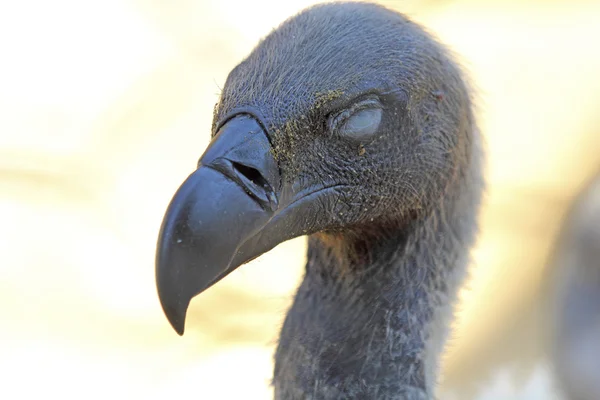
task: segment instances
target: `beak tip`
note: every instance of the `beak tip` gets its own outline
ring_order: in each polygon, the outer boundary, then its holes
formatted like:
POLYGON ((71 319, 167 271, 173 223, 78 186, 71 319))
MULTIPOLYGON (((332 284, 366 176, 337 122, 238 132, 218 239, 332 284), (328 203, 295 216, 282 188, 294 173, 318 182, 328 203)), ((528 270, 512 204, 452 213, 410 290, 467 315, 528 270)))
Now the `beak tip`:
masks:
POLYGON ((185 312, 181 313, 183 314, 177 313, 178 314, 169 313, 165 311, 165 313, 170 324, 179 336, 183 336, 185 328, 185 312))
POLYGON ((165 297, 160 295, 160 290, 159 292, 159 296, 164 313, 172 328, 176 331, 179 336, 183 336, 185 328, 185 324, 187 309, 189 302, 170 304, 165 301, 165 297))
POLYGON ((182 324, 179 326, 172 325, 174 329, 179 336, 183 336, 184 334, 184 324, 182 324))

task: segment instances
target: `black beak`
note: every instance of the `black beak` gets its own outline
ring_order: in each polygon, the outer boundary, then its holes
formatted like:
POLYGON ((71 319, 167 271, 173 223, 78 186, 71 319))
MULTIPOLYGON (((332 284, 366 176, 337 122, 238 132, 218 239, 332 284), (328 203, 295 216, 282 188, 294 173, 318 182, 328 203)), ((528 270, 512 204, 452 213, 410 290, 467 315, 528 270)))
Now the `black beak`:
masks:
POLYGON ((241 265, 257 257, 289 239, 331 227, 338 222, 333 211, 338 203, 342 185, 320 181, 315 185, 296 182, 283 184, 268 136, 258 120, 247 114, 239 114, 223 125, 200 160, 198 169, 188 177, 173 197, 164 218, 158 240, 156 259, 156 280, 159 297, 164 311, 173 328, 182 336, 184 329, 186 312, 191 299, 211 286, 241 265))
POLYGON ((191 299, 224 277, 240 265, 256 257, 269 249, 261 251, 254 238, 273 216, 278 207, 278 194, 280 183, 279 171, 266 133, 257 120, 248 115, 239 115, 229 121, 221 128, 200 160, 198 169, 188 177, 175 194, 164 217, 158 241, 156 260, 156 280, 159 297, 164 311, 170 323, 179 334, 183 335, 186 312, 191 299))

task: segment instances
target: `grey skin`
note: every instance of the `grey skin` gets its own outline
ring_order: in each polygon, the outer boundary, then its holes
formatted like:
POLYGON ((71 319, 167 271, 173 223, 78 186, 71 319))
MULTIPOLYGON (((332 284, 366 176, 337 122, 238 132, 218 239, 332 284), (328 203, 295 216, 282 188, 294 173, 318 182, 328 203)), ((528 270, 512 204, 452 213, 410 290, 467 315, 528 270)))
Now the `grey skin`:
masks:
POLYGON ((286 21, 259 43, 249 56, 230 72, 214 112, 213 141, 199 163, 199 169, 191 175, 174 197, 163 223, 157 253, 157 285, 162 306, 173 327, 182 335, 188 301, 240 265, 291 238, 308 234, 308 258, 304 278, 283 324, 276 353, 273 383, 276 399, 433 399, 438 376, 438 366, 458 290, 463 280, 477 229, 477 217, 483 184, 479 133, 473 116, 471 96, 465 78, 447 51, 418 25, 396 12, 369 3, 334 3, 312 7, 286 21))
POLYGON ((552 325, 549 330, 552 334, 552 355, 555 372, 559 383, 568 400, 600 400, 600 173, 579 194, 567 217, 556 247, 551 272, 552 281, 551 290, 552 300, 551 304, 552 325))

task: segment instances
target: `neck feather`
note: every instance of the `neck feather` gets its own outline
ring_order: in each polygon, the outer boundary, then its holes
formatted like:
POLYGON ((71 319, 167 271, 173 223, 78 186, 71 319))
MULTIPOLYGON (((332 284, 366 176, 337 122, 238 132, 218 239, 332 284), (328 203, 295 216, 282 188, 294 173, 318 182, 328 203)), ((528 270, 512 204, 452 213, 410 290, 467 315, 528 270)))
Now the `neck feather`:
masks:
POLYGON ((482 154, 477 130, 473 129, 470 140, 462 144, 460 157, 465 157, 463 167, 456 170, 437 206, 408 223, 364 229, 363 235, 316 234, 310 237, 305 275, 283 325, 275 358, 274 384, 275 399, 302 399, 323 400, 349 398, 387 399, 432 399, 438 376, 439 361, 449 329, 453 307, 469 261, 469 252, 477 232, 477 218, 483 186, 482 173, 482 154))
POLYGON ((475 212, 478 200, 459 195, 445 199, 446 204, 422 219, 382 236, 358 240, 347 237, 324 234, 314 235, 309 238, 308 257, 305 276, 282 328, 276 359, 274 379, 276 399, 329 399, 352 398, 403 399, 430 399, 435 385, 439 360, 452 314, 452 307, 468 261, 468 250, 475 236, 475 212))

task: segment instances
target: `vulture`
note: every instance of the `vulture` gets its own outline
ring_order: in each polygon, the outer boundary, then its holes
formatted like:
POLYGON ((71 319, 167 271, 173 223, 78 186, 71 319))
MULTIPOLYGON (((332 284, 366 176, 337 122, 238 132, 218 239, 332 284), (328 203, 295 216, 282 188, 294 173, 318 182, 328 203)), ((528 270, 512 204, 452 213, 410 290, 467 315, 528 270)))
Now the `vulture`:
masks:
POLYGON ((180 186, 166 210, 158 238, 156 260, 156 284, 161 305, 172 327, 182 336, 188 302, 240 266, 293 237, 309 236, 305 274, 282 326, 276 351, 273 384, 276 399, 432 399, 439 376, 439 362, 452 317, 452 312, 477 232, 477 217, 483 185, 482 170, 483 157, 468 81, 448 50, 420 26, 398 13, 376 4, 350 2, 315 5, 290 18, 260 41, 253 51, 229 73, 214 112, 211 141, 194 170, 180 186))
POLYGON ((577 197, 568 214, 555 250, 550 272, 550 292, 551 324, 548 330, 551 334, 551 358, 557 380, 567 399, 578 400, 600 400, 600 172, 577 197))

